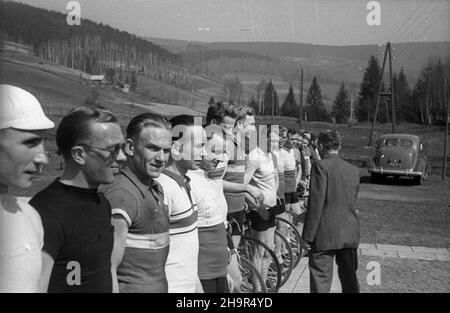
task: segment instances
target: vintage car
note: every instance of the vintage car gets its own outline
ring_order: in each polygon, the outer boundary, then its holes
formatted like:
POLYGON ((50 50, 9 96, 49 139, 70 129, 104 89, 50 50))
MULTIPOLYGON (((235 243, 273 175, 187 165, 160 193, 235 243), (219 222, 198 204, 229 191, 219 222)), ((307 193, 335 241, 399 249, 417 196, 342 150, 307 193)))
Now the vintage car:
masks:
POLYGON ((370 170, 372 181, 379 181, 383 177, 392 176, 396 177, 405 176, 412 178, 417 184, 421 184, 422 181, 427 178, 430 172, 430 167, 426 152, 426 146, 417 135, 406 134, 387 134, 379 137, 375 145, 376 152, 372 160, 370 170))

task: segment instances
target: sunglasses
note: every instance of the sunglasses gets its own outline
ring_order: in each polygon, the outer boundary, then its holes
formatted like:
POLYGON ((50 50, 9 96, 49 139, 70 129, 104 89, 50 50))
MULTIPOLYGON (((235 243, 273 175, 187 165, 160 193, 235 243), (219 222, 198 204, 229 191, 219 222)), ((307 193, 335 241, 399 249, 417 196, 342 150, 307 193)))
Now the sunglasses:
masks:
POLYGON ((108 152, 110 153, 109 157, 111 157, 115 158, 119 155, 120 151, 124 151, 126 143, 123 143, 117 144, 109 148, 103 148, 90 145, 81 143, 83 144, 78 144, 81 146, 87 147, 87 148, 99 150, 108 152))

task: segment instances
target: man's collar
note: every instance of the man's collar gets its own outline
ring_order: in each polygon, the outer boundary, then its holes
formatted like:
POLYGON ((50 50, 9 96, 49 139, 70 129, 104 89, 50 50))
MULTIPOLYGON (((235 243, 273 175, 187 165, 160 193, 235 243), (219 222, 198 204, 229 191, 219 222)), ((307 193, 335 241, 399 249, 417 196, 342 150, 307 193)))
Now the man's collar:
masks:
POLYGON ((332 151, 334 152, 329 152, 327 153, 325 158, 330 158, 339 157, 339 155, 338 151, 332 151))
POLYGON ((153 189, 157 191, 158 192, 162 193, 162 189, 160 185, 154 180, 153 179, 149 180, 149 184, 147 185, 142 182, 126 165, 121 171, 121 173, 133 183, 139 190, 144 198, 146 193, 149 189, 153 189))
POLYGON ((190 180, 189 177, 185 176, 182 176, 178 174, 168 170, 169 169, 165 169, 164 168, 163 173, 171 178, 178 183, 181 187, 185 187, 185 183, 190 180))

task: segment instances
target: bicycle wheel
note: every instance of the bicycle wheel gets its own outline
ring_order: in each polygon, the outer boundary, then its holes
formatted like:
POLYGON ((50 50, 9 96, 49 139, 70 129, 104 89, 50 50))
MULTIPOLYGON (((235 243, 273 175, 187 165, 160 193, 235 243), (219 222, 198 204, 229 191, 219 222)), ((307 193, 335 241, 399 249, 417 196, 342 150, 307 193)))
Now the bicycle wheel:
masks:
POLYGON ((267 273, 267 277, 261 273, 266 284, 267 292, 270 293, 277 293, 281 285, 282 276, 281 275, 281 267, 273 250, 272 250, 265 244, 258 239, 246 236, 242 236, 238 249, 239 254, 249 260, 254 264, 255 256, 255 252, 264 255, 269 256, 270 263, 268 264, 267 273))
POLYGON ((289 278, 292 272, 294 266, 294 262, 295 262, 292 249, 287 239, 277 230, 275 232, 275 237, 278 237, 281 241, 286 249, 286 252, 282 251, 281 252, 281 257, 283 261, 284 262, 280 263, 281 269, 281 274, 282 278, 281 282, 281 286, 283 286, 289 278))
POLYGON ((284 218, 276 217, 276 221, 281 222, 286 224, 286 238, 289 243, 289 244, 292 249, 294 260, 294 268, 297 266, 302 256, 303 249, 302 245, 301 236, 295 225, 290 222, 284 218))
POLYGON ((263 277, 261 275, 252 263, 244 257, 240 257, 239 268, 241 272, 242 278, 242 283, 240 287, 240 293, 265 293, 267 292, 263 277))

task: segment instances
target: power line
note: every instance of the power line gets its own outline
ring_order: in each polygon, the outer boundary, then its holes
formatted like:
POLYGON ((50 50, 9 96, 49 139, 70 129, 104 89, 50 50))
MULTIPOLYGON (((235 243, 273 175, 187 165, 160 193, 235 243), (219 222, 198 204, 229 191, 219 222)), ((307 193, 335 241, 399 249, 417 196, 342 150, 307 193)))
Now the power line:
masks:
MULTIPOLYGON (((408 24, 411 20, 411 19, 419 9, 420 8, 426 4, 426 2, 421 2, 419 6, 417 6, 413 13, 407 18, 405 23, 400 25, 400 27, 394 32, 392 37, 391 37, 389 41, 392 42, 395 40, 395 36, 396 37, 400 34, 400 29, 401 29, 408 24)), ((408 29, 408 27, 405 28, 408 29)), ((401 31, 402 33, 403 31, 403 30, 401 31)))
POLYGON ((434 9, 431 5, 427 8, 413 21, 409 28, 407 28, 400 34, 398 38, 398 42, 399 42, 403 41, 401 40, 402 36, 404 36, 403 42, 404 41, 406 41, 409 36, 425 21, 426 21, 427 17, 432 16, 436 10, 436 9, 440 7, 439 3, 435 2, 435 4, 434 9), (419 25, 416 27, 411 27, 411 26, 415 26, 413 25, 419 25), (431 9, 428 13, 426 12, 430 9, 431 9))
MULTIPOLYGON (((432 20, 430 24, 429 23, 427 27, 418 35, 416 40, 419 40, 422 35, 432 26, 438 21, 449 11, 450 7, 450 6, 446 9, 448 10, 443 11, 437 18, 432 20)), ((405 52, 407 48, 407 44, 405 44, 405 45, 395 58, 397 59, 405 52)))

